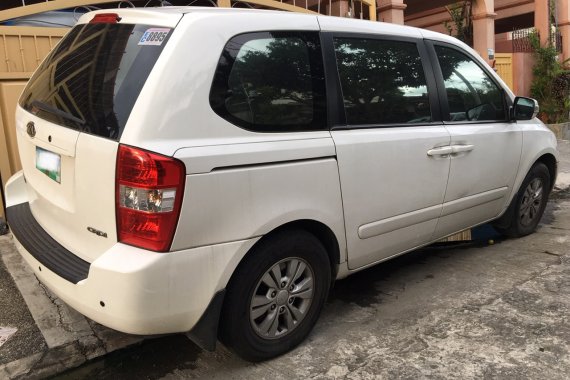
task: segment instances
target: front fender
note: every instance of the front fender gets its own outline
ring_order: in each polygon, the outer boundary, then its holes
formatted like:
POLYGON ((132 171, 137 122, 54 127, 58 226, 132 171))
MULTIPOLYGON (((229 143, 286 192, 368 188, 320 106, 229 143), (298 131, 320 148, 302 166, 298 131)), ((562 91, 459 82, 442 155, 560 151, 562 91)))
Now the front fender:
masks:
MULTIPOLYGON (((545 156, 550 155, 558 162, 559 158, 559 153, 557 149, 557 141, 555 135, 545 126, 541 123, 523 124, 523 145, 521 154, 521 158, 516 178, 512 188, 508 204, 510 203, 517 193, 525 177, 535 163, 545 156)), ((554 177, 557 177, 555 172, 554 177)))

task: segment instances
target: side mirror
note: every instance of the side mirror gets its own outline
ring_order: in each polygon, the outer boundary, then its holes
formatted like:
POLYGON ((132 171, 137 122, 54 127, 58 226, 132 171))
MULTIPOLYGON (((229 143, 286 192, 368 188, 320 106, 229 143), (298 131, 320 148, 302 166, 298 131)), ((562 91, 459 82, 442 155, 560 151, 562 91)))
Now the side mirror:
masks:
POLYGON ((523 97, 516 97, 514 101, 513 105, 511 109, 511 120, 530 120, 537 116, 539 111, 539 107, 538 103, 535 99, 523 97))

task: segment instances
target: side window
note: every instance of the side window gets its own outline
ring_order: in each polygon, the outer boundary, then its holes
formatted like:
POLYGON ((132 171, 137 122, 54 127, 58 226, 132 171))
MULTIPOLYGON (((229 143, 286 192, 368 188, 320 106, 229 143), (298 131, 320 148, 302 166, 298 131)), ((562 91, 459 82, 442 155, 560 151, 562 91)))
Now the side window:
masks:
POLYGON ((277 132, 318 130, 327 129, 324 73, 318 32, 261 32, 239 35, 231 39, 226 45, 218 63, 210 95, 210 104, 216 113, 230 122, 245 129, 260 132, 277 132))
POLYGON ((342 89, 347 122, 349 125, 374 124, 426 123, 432 120, 426 81, 420 56, 416 44, 411 42, 372 39, 350 38, 334 38, 337 63, 342 89))
POLYGON ((468 56, 454 49, 441 46, 435 46, 436 52, 442 72, 448 100, 451 121, 482 121, 505 120, 506 116, 503 92, 479 66, 468 56))

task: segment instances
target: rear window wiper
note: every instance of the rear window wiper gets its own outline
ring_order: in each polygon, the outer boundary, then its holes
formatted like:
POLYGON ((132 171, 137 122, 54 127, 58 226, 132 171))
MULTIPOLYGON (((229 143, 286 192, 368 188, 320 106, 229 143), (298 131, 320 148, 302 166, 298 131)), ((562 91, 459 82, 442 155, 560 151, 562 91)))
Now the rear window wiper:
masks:
POLYGON ((81 119, 76 117, 70 113, 59 109, 55 107, 44 102, 39 101, 35 100, 31 102, 31 106, 39 109, 43 111, 48 112, 79 124, 81 126, 85 126, 85 121, 81 119))

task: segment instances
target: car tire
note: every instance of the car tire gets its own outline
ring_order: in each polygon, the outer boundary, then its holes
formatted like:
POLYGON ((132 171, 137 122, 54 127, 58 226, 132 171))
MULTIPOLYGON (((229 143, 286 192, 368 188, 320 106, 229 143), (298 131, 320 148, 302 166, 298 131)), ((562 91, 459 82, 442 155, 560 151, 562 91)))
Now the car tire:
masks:
POLYGON ((521 187, 509 206, 504 216, 494 223, 495 229, 502 234, 509 237, 521 237, 533 233, 536 229, 545 209, 549 194, 551 189, 550 182, 550 174, 548 168, 542 163, 536 163, 530 170, 523 181, 521 187))
POLYGON ((302 230, 284 230, 265 238, 258 243, 238 267, 228 286, 221 317, 220 340, 244 359, 255 362, 265 360, 286 353, 304 340, 313 328, 325 303, 331 283, 331 267, 327 253, 323 245, 314 235, 302 230))

